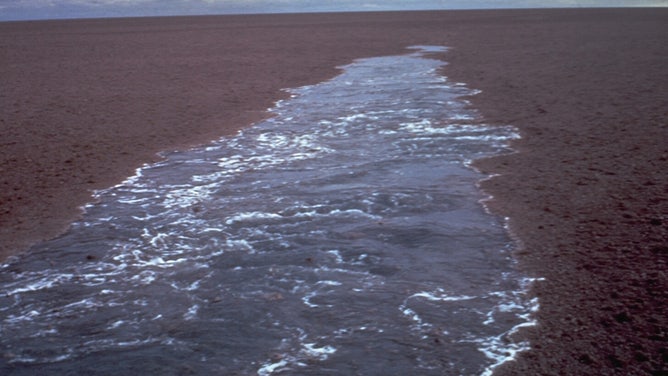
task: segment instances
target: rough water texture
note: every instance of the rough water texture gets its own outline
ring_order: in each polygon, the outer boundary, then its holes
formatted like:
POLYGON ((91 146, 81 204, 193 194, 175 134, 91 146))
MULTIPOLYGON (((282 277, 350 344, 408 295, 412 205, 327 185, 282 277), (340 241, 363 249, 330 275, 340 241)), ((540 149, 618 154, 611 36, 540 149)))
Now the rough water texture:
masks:
POLYGON ((480 125, 476 114, 461 97, 475 93, 436 74, 442 62, 422 56, 442 49, 422 46, 409 55, 363 59, 343 68, 342 74, 324 83, 292 90, 292 98, 276 103, 275 117, 204 148, 167 155, 163 162, 145 167, 121 185, 99 193, 98 202, 87 207, 87 215, 63 236, 35 247, 26 255, 0 267, 0 338, 3 374, 65 373, 74 370, 88 374, 175 373, 305 374, 376 374, 389 369, 398 374, 486 374, 527 346, 510 338, 518 327, 532 324, 530 316, 537 303, 524 295, 530 280, 515 272, 510 254, 511 244, 501 219, 485 213, 476 184, 484 176, 466 166, 473 159, 507 151, 506 141, 517 136, 512 127, 480 125))

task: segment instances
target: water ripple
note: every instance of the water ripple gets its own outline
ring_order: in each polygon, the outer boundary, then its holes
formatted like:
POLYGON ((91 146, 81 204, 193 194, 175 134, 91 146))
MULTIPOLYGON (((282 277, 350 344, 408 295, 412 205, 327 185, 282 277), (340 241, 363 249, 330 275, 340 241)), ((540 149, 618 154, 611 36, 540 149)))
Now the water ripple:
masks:
POLYGON ((443 63, 423 56, 443 48, 424 46, 407 55, 362 59, 342 68, 342 74, 327 82, 290 90, 291 98, 276 103, 274 117, 206 147, 167 155, 163 162, 145 166, 120 185, 97 193, 98 202, 86 207, 87 215, 63 236, 35 247, 26 255, 0 267, 0 371, 4 374, 66 374, 75 369, 86 374, 186 373, 327 374, 374 374, 390 370, 396 374, 486 374, 527 345, 512 338, 518 327, 532 325, 531 314, 537 303, 526 298, 528 280, 514 271, 510 243, 501 219, 485 213, 475 184, 484 176, 466 167, 474 159, 508 151, 507 141, 519 137, 513 127, 482 124, 478 113, 461 97, 476 94, 461 83, 452 83, 437 73, 443 63))

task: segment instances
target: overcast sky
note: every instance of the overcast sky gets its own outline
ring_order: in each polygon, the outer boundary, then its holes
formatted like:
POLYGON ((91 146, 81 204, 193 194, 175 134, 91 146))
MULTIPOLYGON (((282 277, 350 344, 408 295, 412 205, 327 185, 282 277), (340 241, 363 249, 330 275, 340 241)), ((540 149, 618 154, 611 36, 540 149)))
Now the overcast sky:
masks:
POLYGON ((154 0, 153 0, 0 0, 0 20, 100 17, 171 15, 255 13, 298 12, 359 11, 384 10, 462 9, 491 8, 530 8, 553 7, 607 7, 652 6, 668 7, 668 0, 154 0))

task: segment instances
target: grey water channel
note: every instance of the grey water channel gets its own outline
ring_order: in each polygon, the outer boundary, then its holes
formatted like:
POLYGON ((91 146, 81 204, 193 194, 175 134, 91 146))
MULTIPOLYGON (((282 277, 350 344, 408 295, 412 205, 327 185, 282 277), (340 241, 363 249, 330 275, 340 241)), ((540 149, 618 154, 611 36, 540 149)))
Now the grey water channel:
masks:
POLYGON ((291 97, 275 104, 274 117, 204 147, 165 155, 165 160, 142 168, 120 185, 98 192, 96 202, 87 206, 85 215, 65 235, 42 244, 0 266, 0 373, 4 375, 149 375, 482 375, 526 348, 526 343, 513 341, 511 333, 531 323, 531 313, 537 306, 525 293, 530 280, 513 269, 512 245, 502 219, 488 214, 481 203, 485 196, 475 186, 485 176, 466 166, 473 159, 508 152, 507 141, 519 136, 512 127, 484 125, 464 97, 475 93, 463 84, 453 83, 437 73, 444 63, 428 56, 442 47, 415 47, 405 55, 362 59, 342 68, 341 74, 326 82, 290 90, 291 97))

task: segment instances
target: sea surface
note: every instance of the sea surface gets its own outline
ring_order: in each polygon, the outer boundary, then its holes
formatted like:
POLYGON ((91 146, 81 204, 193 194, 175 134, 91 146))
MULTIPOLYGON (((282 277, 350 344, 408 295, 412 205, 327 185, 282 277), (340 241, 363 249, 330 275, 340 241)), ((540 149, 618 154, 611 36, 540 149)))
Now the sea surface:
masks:
POLYGON ((290 98, 276 103, 274 117, 202 148, 167 154, 160 163, 144 166, 120 185, 96 193, 96 202, 87 206, 85 216, 63 236, 33 247, 27 254, 0 265, 0 375, 141 375, 487 375, 528 346, 511 335, 520 327, 530 325, 537 303, 526 295, 530 279, 516 271, 504 219, 490 215, 481 203, 486 197, 476 186, 484 176, 467 165, 473 159, 509 152, 508 141, 519 136, 511 126, 486 125, 465 98, 476 92, 438 74, 444 63, 429 56, 445 48, 418 45, 404 55, 361 59, 341 68, 341 74, 326 82, 289 90, 290 98))

